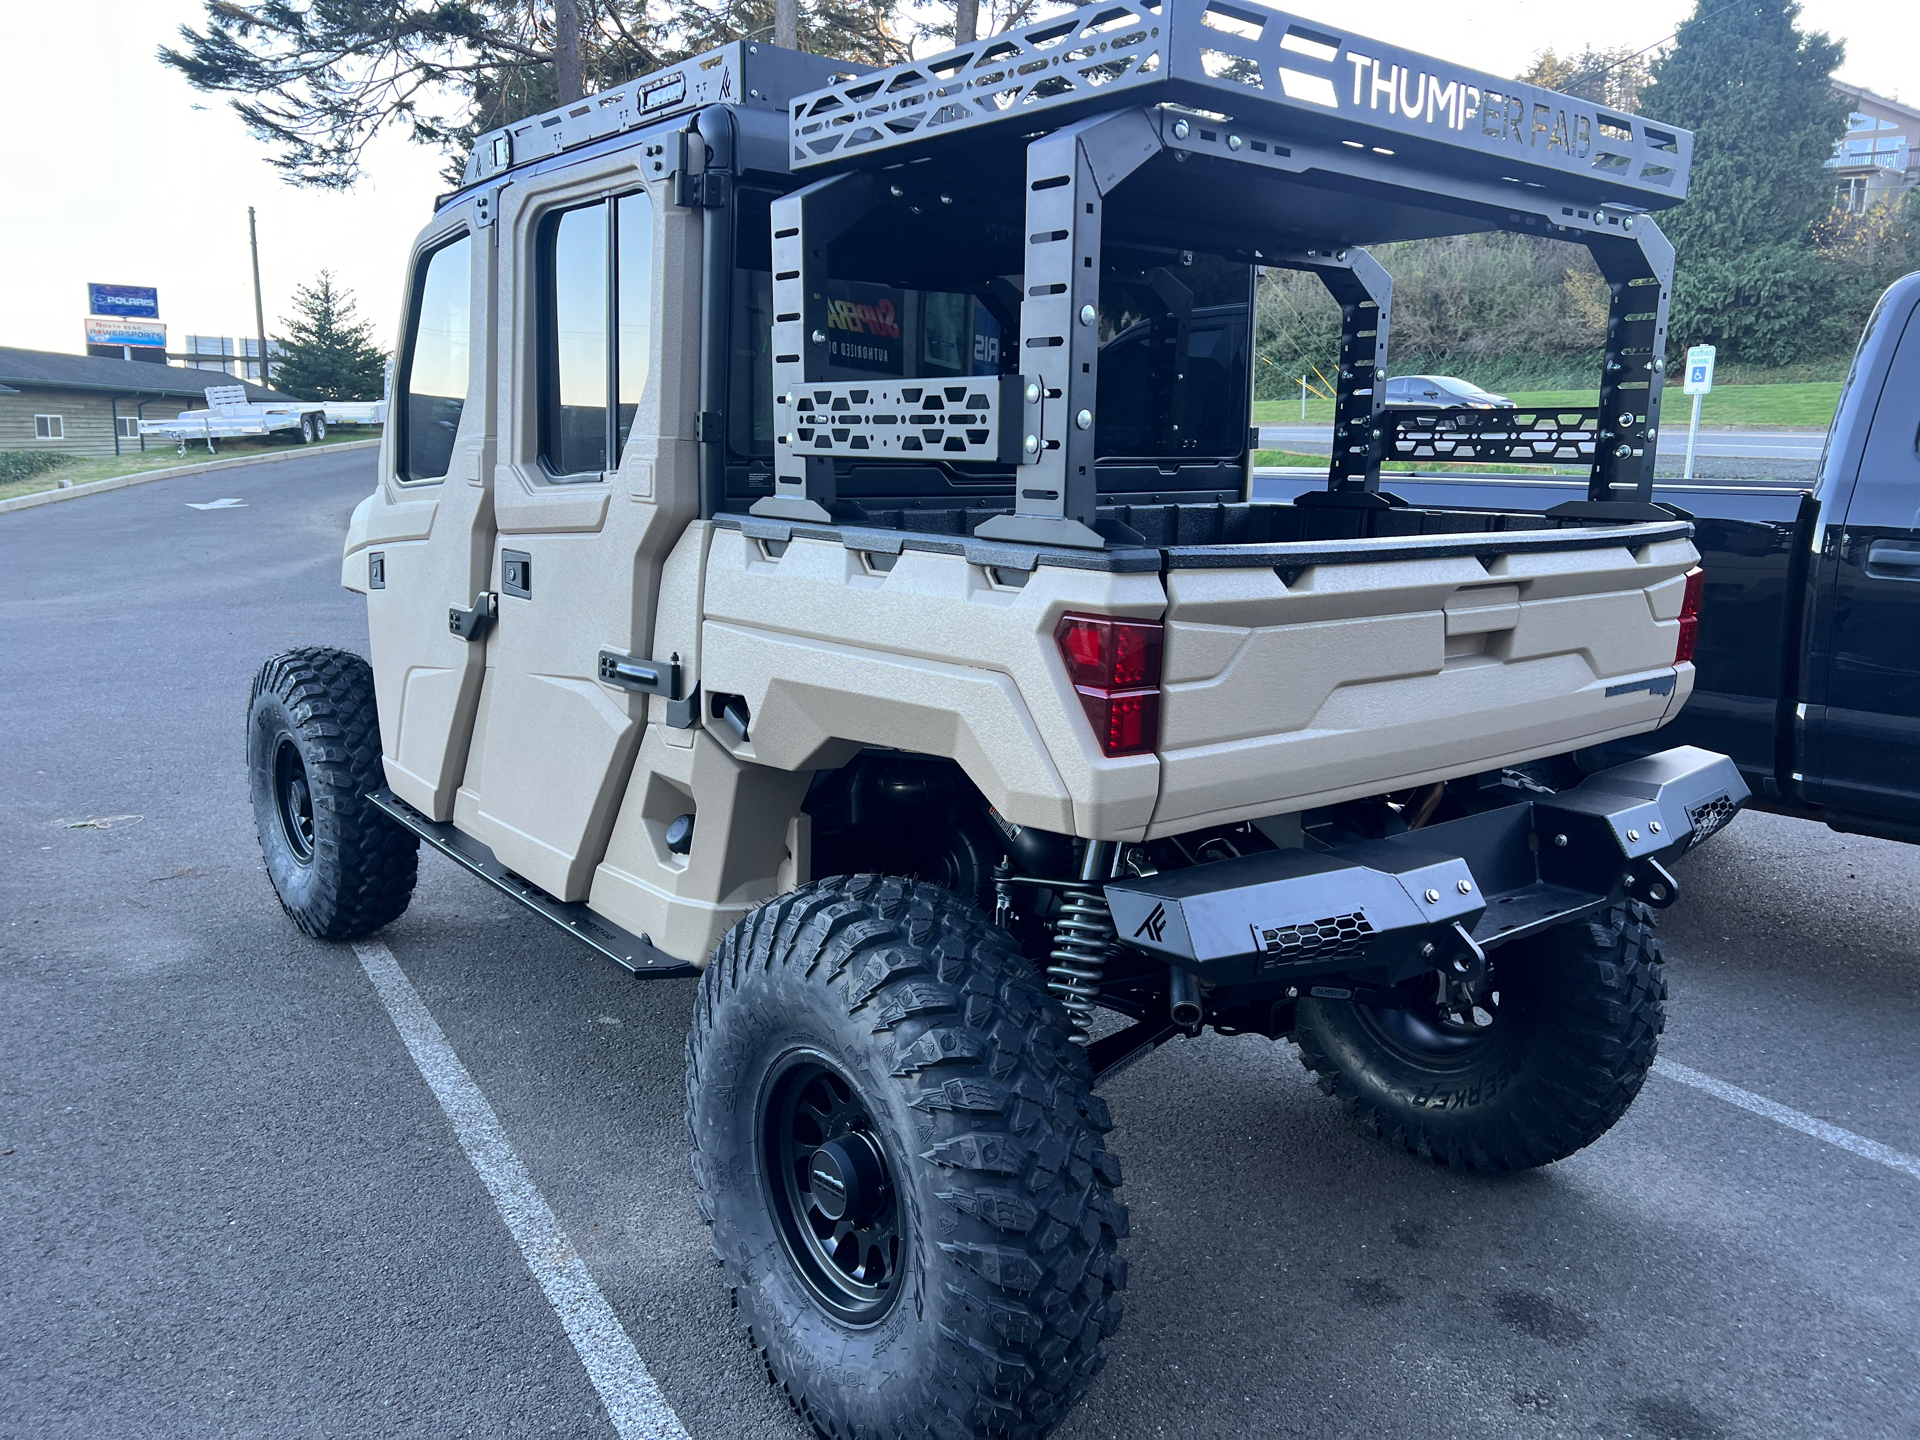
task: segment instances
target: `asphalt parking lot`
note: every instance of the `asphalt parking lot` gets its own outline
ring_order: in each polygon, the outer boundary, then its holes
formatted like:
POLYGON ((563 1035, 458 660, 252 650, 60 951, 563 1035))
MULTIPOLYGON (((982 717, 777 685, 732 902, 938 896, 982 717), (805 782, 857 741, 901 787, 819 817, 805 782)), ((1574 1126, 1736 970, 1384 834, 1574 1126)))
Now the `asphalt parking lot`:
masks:
MULTIPOLYGON (((245 789, 241 728, 249 676, 267 654, 300 643, 365 648, 361 600, 338 589, 339 538, 374 469, 365 451, 182 478, 0 516, 0 1020, 1 1436, 605 1436, 616 1433, 587 1371, 352 947, 311 942, 285 922, 261 869, 245 789)), ((1666 931, 1672 999, 1661 1073, 1614 1132, 1568 1162, 1514 1178, 1460 1177, 1413 1164, 1355 1136, 1283 1045, 1215 1037, 1168 1046, 1109 1086, 1133 1223, 1128 1314, 1105 1374, 1060 1436, 1570 1436, 1642 1440, 1920 1435, 1920 1175, 1897 1162, 1920 1151, 1920 850, 1750 814, 1689 862, 1666 931), (1674 1077, 1693 1072, 1829 1128, 1824 1140, 1674 1077)), ((381 934, 682 1425, 695 1438, 803 1436, 736 1333, 687 1178, 681 1050, 694 982, 637 982, 430 855, 412 909, 381 934)))

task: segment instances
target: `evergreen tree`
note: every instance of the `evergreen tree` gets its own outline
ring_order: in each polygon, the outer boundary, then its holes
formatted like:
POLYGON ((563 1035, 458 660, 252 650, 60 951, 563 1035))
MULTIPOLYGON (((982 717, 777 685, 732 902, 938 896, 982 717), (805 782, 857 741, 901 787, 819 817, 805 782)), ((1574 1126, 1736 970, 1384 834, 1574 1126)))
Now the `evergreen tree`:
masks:
POLYGON ((302 399, 350 401, 377 400, 383 398, 386 355, 371 342, 371 325, 359 318, 350 292, 336 286, 330 273, 323 270, 313 284, 297 287, 294 303, 295 316, 287 323, 288 335, 273 342, 278 352, 273 363, 274 388, 302 399))
POLYGON ((1851 324, 1836 292, 1837 272, 1814 245, 1815 231, 1833 206, 1833 182, 1824 167, 1845 127, 1849 104, 1829 83, 1844 48, 1824 34, 1801 31, 1795 0, 1741 0, 1721 8, 1700 0, 1695 15, 1680 26, 1674 47, 1658 60, 1641 95, 1640 114, 1696 132, 1689 195, 1685 205, 1658 218, 1678 251, 1670 330, 1672 347, 1709 342, 1746 363, 1779 364, 1833 353, 1846 345, 1851 324))
POLYGON ((1637 110, 1641 91, 1648 82, 1649 66, 1642 51, 1631 51, 1624 46, 1601 50, 1588 46, 1577 55, 1562 56, 1550 47, 1536 55, 1533 66, 1518 78, 1554 91, 1583 98, 1631 114, 1637 110))
MULTIPOLYGON (((698 0, 668 8, 643 0, 442 0, 328 0, 323 5, 287 0, 206 0, 205 28, 180 27, 181 46, 160 48, 158 59, 203 92, 224 94, 253 134, 276 149, 271 161, 295 184, 345 189, 359 179, 362 154, 373 136, 389 126, 454 156, 453 176, 478 134, 563 103, 562 61, 587 93, 599 92, 720 44, 743 38, 772 38, 775 0, 698 0)), ((799 0, 797 38, 805 51, 884 65, 908 59, 911 24, 900 17, 901 0, 799 0)))

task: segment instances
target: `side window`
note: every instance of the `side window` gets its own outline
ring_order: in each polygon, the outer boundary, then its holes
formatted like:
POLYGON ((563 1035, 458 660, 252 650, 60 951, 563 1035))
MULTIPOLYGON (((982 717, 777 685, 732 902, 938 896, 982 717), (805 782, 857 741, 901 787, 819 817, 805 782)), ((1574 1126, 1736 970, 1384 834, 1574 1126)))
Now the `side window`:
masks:
POLYGON ((446 475, 470 383, 471 295, 471 243, 464 235, 427 256, 417 283, 400 381, 395 388, 405 398, 400 411, 399 474, 406 481, 439 480, 446 475))
POLYGON ((615 292, 617 318, 616 355, 618 405, 615 432, 615 456, 622 454, 648 377, 652 307, 653 216, 649 196, 643 192, 620 197, 615 206, 616 261, 615 292))
POLYGON ((550 478, 562 481, 592 480, 614 466, 630 432, 647 376, 651 302, 652 213, 648 196, 641 192, 560 211, 543 221, 539 246, 540 458, 550 478))
POLYGON ((1870 421, 1857 484, 1846 518, 1849 524, 1920 531, 1920 310, 1907 320, 1870 421))

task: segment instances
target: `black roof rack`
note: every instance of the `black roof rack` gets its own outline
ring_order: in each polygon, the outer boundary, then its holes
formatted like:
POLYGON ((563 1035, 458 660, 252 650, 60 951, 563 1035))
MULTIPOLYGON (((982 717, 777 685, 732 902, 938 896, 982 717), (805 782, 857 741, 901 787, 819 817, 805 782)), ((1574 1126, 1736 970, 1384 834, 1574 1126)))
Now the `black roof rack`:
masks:
POLYGON ((789 102, 791 167, 800 173, 902 163, 955 146, 1053 129, 1087 115, 1134 106, 1174 105, 1196 111, 1193 129, 1210 128, 1222 153, 1295 141, 1340 147, 1341 171, 1405 185, 1440 170, 1467 180, 1499 182, 1581 204, 1652 210, 1677 205, 1685 196, 1693 136, 1531 85, 1488 75, 1241 0, 1113 0, 921 60, 835 82, 789 102))
POLYGON ((789 98, 801 90, 856 76, 871 67, 749 41, 736 41, 599 93, 480 135, 463 171, 462 189, 508 170, 718 103, 774 111, 784 110, 789 98))

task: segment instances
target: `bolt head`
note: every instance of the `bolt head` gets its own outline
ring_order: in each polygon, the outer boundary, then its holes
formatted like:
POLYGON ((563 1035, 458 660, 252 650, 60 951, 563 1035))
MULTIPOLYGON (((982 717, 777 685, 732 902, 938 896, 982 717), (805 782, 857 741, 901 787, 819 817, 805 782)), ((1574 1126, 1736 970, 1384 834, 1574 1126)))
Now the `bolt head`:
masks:
POLYGON ((1629 458, 1632 453, 1631 446, 1624 443, 1616 447, 1615 453, 1617 458, 1629 458))
POLYGON ((953 203, 952 198, 949 194, 944 193, 939 196, 940 202, 944 205, 950 205, 953 203))
POLYGON ((1082 409, 1076 414, 1075 419, 1076 426, 1083 431, 1090 429, 1093 423, 1093 415, 1090 410, 1082 409))
POLYGON ((1229 135, 1227 142, 1229 149, 1233 151, 1237 151, 1241 149, 1244 143, 1242 137, 1235 135, 1229 135))
POLYGON ((1425 891, 1424 896, 1426 902, 1430 904, 1437 903, 1440 898, 1440 892, 1434 888, 1430 888, 1425 891))
POLYGON ((1039 438, 1035 435, 1029 434, 1024 438, 1023 447, 1026 453, 1030 455, 1039 453, 1039 438))
POLYGON ((1189 123, 1185 120, 1176 120, 1173 130, 1176 138, 1184 140, 1189 137, 1190 129, 1189 123))
POLYGON ((902 197, 904 193, 903 187, 897 184, 892 184, 889 188, 891 195, 896 198, 902 197))
POLYGON ((1083 305, 1079 313, 1080 322, 1084 325, 1092 325, 1097 317, 1096 307, 1090 303, 1083 305))
POLYGON ((1640 838, 1640 833, 1637 829, 1629 828, 1627 832, 1627 837, 1630 842, 1637 842, 1640 838))
POLYGON ((1435 945, 1431 942, 1427 942, 1422 945, 1420 952, 1423 957, 1431 957, 1435 952, 1435 945))
POLYGON ((1468 880, 1463 879, 1457 882, 1457 888, 1460 894, 1471 894, 1472 886, 1468 880))
POLYGON ((1025 390, 1025 399, 1027 404, 1037 404, 1042 396, 1039 384, 1028 384, 1025 390))
POLYGON ((825 343, 827 337, 824 331, 816 328, 811 335, 812 342, 816 344, 821 344, 825 343))
POLYGON ((1553 841, 1555 847, 1564 848, 1570 843, 1566 834, 1555 834, 1553 841))
POLYGON ((1620 414, 1619 423, 1624 427, 1631 427, 1634 422, 1634 415, 1630 412, 1620 414))
POLYGON ((1650 822, 1649 829, 1651 832, 1657 834, 1662 832, 1662 824, 1658 821, 1650 822))

